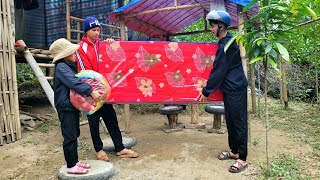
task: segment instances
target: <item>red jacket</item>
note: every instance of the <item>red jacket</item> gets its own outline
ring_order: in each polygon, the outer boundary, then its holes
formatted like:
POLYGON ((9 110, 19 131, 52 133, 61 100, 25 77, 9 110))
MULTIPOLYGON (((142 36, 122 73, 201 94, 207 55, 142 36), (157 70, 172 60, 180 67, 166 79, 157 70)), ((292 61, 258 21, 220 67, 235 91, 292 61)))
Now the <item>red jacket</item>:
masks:
POLYGON ((102 63, 99 57, 101 57, 99 43, 100 45, 100 41, 99 38, 95 44, 89 41, 85 35, 84 37, 83 35, 82 40, 80 43, 80 47, 77 52, 76 54, 78 65, 78 69, 81 70, 93 70, 97 72, 98 72, 104 76, 106 76, 106 68, 102 68, 106 66, 106 63, 102 63))

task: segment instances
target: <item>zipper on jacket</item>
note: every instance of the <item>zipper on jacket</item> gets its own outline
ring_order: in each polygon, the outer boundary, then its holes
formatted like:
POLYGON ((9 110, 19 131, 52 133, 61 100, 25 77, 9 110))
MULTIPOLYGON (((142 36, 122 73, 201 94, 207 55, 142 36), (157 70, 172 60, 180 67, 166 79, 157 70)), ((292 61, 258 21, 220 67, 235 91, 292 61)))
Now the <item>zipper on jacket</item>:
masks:
MULTIPOLYGON (((100 59, 98 55, 98 53, 96 47, 97 42, 98 43, 100 42, 98 41, 95 43, 90 42, 92 41, 88 41, 93 44, 96 55, 97 60, 98 64, 98 71, 96 72, 100 73, 100 59)), ((99 48, 99 44, 98 44, 98 48, 99 48)))

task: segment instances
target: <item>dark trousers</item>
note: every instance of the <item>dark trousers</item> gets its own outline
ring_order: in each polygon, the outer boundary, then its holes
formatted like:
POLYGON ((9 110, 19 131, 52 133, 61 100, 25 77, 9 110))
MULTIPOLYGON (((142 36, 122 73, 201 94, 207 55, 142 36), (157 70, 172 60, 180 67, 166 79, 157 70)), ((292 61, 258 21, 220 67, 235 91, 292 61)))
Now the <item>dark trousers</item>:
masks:
POLYGON ((116 113, 114 109, 112 104, 104 104, 100 109, 93 114, 87 116, 89 123, 90 130, 93 143, 95 151, 98 152, 103 149, 103 143, 100 137, 99 124, 100 116, 103 120, 106 126, 112 140, 114 144, 116 152, 118 152, 124 149, 124 146, 122 142, 122 137, 118 124, 116 113))
POLYGON ((78 145, 77 143, 77 139, 80 135, 79 118, 79 111, 58 111, 59 121, 60 119, 61 125, 61 130, 63 138, 63 149, 65 160, 67 163, 67 167, 70 168, 74 166, 75 166, 78 161, 78 154, 77 149, 78 145))
POLYGON ((228 138, 229 146, 231 150, 231 152, 235 154, 239 154, 239 159, 246 161, 248 150, 247 150, 248 128, 247 94, 246 93, 233 95, 235 94, 225 94, 224 92, 224 101, 225 115, 228 132, 228 138))

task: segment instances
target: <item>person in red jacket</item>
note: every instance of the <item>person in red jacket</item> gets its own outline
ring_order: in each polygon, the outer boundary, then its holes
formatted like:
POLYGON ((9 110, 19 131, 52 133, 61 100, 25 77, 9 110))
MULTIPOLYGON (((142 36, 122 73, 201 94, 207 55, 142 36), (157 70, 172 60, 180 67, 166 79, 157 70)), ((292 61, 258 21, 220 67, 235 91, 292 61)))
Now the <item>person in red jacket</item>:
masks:
MULTIPOLYGON (((93 114, 87 116, 89 123, 90 130, 93 143, 96 153, 97 159, 101 160, 108 161, 109 159, 105 151, 103 151, 103 144, 100 137, 99 130, 99 124, 100 118, 101 116, 108 130, 115 147, 117 157, 125 157, 134 158, 138 157, 138 153, 124 147, 122 140, 122 136, 118 124, 116 113, 112 105, 105 103, 100 109, 93 114)), ((107 71, 105 62, 102 63, 99 58, 99 47, 100 41, 99 37, 101 29, 99 21, 93 17, 87 17, 84 21, 84 32, 86 33, 82 38, 79 49, 76 53, 78 62, 78 70, 93 70, 104 75, 107 71)), ((108 42, 111 43, 115 40, 112 39, 107 39, 108 42)))

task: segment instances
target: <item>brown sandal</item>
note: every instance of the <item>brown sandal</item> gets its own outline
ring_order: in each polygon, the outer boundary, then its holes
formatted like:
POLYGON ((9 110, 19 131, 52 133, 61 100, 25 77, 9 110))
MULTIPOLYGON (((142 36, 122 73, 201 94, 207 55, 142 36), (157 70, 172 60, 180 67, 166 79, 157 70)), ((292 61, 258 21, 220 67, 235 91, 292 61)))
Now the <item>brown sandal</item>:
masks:
POLYGON ((100 151, 96 153, 96 156, 97 160, 108 161, 109 161, 108 155, 107 155, 105 151, 101 150, 100 151))
POLYGON ((132 150, 128 149, 127 148, 126 152, 119 154, 118 155, 119 151, 117 154, 118 157, 125 158, 136 158, 140 155, 138 153, 132 150))

